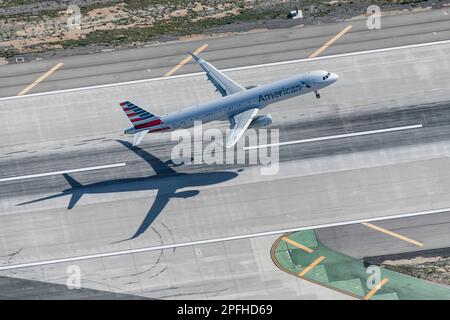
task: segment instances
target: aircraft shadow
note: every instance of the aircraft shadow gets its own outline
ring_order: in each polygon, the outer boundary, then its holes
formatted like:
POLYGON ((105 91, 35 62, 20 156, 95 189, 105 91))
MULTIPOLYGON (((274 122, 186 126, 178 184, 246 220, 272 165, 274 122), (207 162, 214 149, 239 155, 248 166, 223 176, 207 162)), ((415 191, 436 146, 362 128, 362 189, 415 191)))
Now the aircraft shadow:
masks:
POLYGON ((128 192, 150 190, 157 190, 156 197, 146 216, 137 230, 131 237, 121 241, 130 240, 136 238, 146 231, 172 198, 181 198, 185 199, 196 196, 201 192, 198 190, 193 190, 179 191, 180 189, 211 185, 216 184, 230 180, 236 177, 238 173, 230 171, 211 172, 201 173, 179 173, 158 158, 146 151, 138 147, 133 147, 128 141, 116 140, 144 160, 152 167, 156 175, 148 177, 109 180, 85 185, 83 185, 68 174, 62 174, 70 185, 69 189, 64 190, 60 193, 46 197, 18 204, 19 205, 24 205, 56 198, 67 196, 71 196, 68 206, 68 210, 73 209, 84 194, 98 194, 128 192))

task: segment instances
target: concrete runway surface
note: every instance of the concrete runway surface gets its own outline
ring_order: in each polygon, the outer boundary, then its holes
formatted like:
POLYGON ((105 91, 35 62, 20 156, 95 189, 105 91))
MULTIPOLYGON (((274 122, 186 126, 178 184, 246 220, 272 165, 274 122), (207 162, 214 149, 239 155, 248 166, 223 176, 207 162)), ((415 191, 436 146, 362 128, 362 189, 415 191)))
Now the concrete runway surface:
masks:
MULTIPOLYGON (((319 101, 313 95, 303 96, 272 105, 261 112, 272 114, 275 128, 280 129, 280 142, 420 124, 421 128, 285 146, 280 146, 280 171, 274 176, 261 175, 259 166, 231 165, 188 165, 171 167, 168 162, 173 144, 169 134, 147 135, 141 150, 133 151, 115 140, 131 140, 120 133, 129 126, 117 103, 127 98, 157 115, 219 96, 202 75, 165 78, 130 84, 57 93, 0 99, 0 125, 2 132, 0 143, 0 179, 18 176, 125 162, 127 166, 69 174, 67 179, 60 175, 22 180, 0 182, 0 275, 57 284, 66 284, 66 268, 73 263, 81 267, 83 288, 154 298, 285 298, 336 299, 349 297, 297 279, 279 271, 270 259, 270 247, 279 234, 221 241, 78 261, 45 264, 47 260, 190 242, 271 231, 395 215, 450 207, 449 185, 450 83, 450 43, 430 45, 371 53, 341 56, 230 71, 228 75, 244 85, 262 84, 308 70, 323 69, 338 73, 341 77, 337 83, 321 92, 322 97, 319 101), (1 268, 40 260, 43 265, 5 270, 1 268), (25 204, 36 199, 57 195, 63 192, 63 196, 25 204), (75 193, 77 202, 68 210, 69 200, 75 193), (68 183, 72 178, 80 184, 71 190, 68 183)), ((423 217, 429 229, 418 234, 430 233, 447 212, 423 217)), ((450 239, 426 241, 424 248, 447 245, 450 239)), ((405 219, 407 227, 416 223, 417 219, 405 219)), ((223 130, 227 124, 213 124, 223 130)))
MULTIPOLYGON (((206 42, 209 46, 201 55, 220 69, 303 58, 310 55, 346 26, 352 25, 352 30, 321 54, 327 55, 406 45, 450 39, 449 8, 391 15, 384 13, 382 17, 382 29, 368 31, 365 18, 353 19, 346 21, 309 26, 301 26, 301 18, 297 27, 245 33, 231 36, 211 37, 189 41, 180 41, 158 45, 149 45, 143 48, 110 51, 101 53, 43 60, 29 63, 5 65, 0 68, 0 97, 15 95, 52 67, 61 62, 65 65, 44 82, 34 88, 31 92, 40 92, 143 79, 161 77, 186 57, 189 51, 194 51, 206 42)), ((201 70, 196 64, 191 63, 178 70, 176 74, 191 73, 201 70)))

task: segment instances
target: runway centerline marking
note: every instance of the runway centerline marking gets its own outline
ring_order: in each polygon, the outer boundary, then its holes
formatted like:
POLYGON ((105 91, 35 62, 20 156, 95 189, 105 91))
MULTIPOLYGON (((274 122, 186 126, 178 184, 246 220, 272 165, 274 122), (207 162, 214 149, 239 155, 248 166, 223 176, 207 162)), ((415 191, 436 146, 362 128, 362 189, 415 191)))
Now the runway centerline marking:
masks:
POLYGON ((380 227, 373 224, 367 222, 363 222, 362 224, 368 227, 373 229, 391 236, 402 240, 413 244, 417 246, 422 247, 424 246, 424 243, 414 240, 405 236, 399 234, 380 227))
POLYGON ((0 266, 0 271, 47 265, 68 262, 79 261, 116 256, 169 249, 215 243, 269 236, 273 236, 281 234, 306 230, 310 230, 357 224, 364 222, 382 221, 410 217, 450 212, 450 208, 442 208, 431 210, 378 217, 374 218, 352 220, 341 222, 317 225, 276 230, 225 237, 199 240, 181 243, 177 243, 124 250, 100 253, 80 256, 76 256, 46 260, 30 262, 18 264, 0 266))
POLYGON ((24 89, 19 93, 18 94, 19 96, 24 95, 27 93, 37 85, 41 82, 43 81, 55 72, 65 64, 63 63, 58 63, 45 73, 38 78, 32 83, 24 89))
POLYGON ((385 285, 389 280, 388 278, 385 278, 383 279, 369 291, 367 295, 363 297, 363 300, 368 300, 377 292, 381 289, 381 287, 385 285))
POLYGON ((318 258, 302 271, 299 274, 298 272, 298 276, 303 277, 316 266, 324 260, 326 258, 323 256, 321 256, 318 258))
POLYGON ((87 167, 83 168, 73 169, 58 171, 43 173, 11 177, 6 178, 2 178, 1 177, 0 182, 5 182, 19 180, 29 179, 33 178, 50 176, 54 175, 58 175, 68 173, 72 173, 89 171, 105 169, 110 168, 114 168, 119 167, 126 166, 126 163, 114 163, 116 164, 103 165, 99 166, 87 167))
POLYGON ((286 237, 283 237, 282 240, 288 243, 305 251, 309 253, 313 253, 314 251, 308 247, 305 246, 301 244, 286 237))
MULTIPOLYGON (((163 76, 166 77, 170 76, 173 74, 184 65, 192 60, 192 56, 189 55, 178 64, 163 76)), ((208 44, 205 43, 195 51, 194 50, 194 54, 198 54, 204 50, 208 47, 208 44)))
POLYGON ((326 42, 323 46, 318 49, 308 57, 310 58, 314 58, 318 56, 319 55, 330 46, 345 34, 351 30, 353 26, 349 25, 342 30, 332 38, 326 42))
POLYGON ((394 127, 382 129, 366 131, 351 133, 336 135, 313 138, 298 140, 276 143, 255 146, 243 147, 243 150, 250 150, 255 149, 266 148, 276 146, 280 146, 313 142, 330 140, 337 139, 352 137, 383 133, 399 131, 421 128, 424 126, 421 124, 417 124, 413 125, 397 127, 394 127))

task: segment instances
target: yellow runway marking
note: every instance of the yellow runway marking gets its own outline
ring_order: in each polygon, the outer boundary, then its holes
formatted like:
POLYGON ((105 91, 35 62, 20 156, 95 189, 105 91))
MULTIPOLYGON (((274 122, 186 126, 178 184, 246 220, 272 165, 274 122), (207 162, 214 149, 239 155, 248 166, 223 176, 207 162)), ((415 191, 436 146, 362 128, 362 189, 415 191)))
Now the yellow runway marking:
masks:
POLYGON ((312 263, 302 271, 299 274, 298 272, 298 276, 302 277, 304 276, 310 271, 317 265, 325 259, 325 257, 323 256, 321 256, 318 258, 312 263))
POLYGON ((18 95, 24 95, 26 94, 33 88, 41 82, 43 81, 64 65, 63 63, 59 63, 53 67, 44 74, 37 79, 31 84, 21 91, 18 95))
MULTIPOLYGON (((184 59, 177 65, 164 75, 165 77, 173 75, 178 69, 179 69, 187 63, 193 58, 190 55, 184 59)), ((195 51, 194 50, 194 54, 198 54, 204 50, 208 47, 208 44, 204 44, 200 47, 195 51)))
POLYGON ((321 47, 308 57, 311 58, 313 58, 318 56, 319 55, 330 46, 340 38, 346 33, 352 29, 352 27, 353 26, 349 25, 341 31, 328 41, 321 47))
POLYGON ((401 235, 372 224, 371 223, 363 222, 362 224, 368 227, 381 232, 397 238, 402 240, 413 244, 421 247, 425 245, 424 244, 420 242, 401 235))
POLYGON ((381 287, 385 285, 389 280, 388 278, 385 278, 381 280, 375 287, 371 289, 365 297, 363 297, 363 300, 369 300, 375 293, 381 289, 381 287))
POLYGON ((314 251, 311 249, 286 237, 283 237, 282 240, 286 242, 303 250, 309 253, 313 253, 314 251))

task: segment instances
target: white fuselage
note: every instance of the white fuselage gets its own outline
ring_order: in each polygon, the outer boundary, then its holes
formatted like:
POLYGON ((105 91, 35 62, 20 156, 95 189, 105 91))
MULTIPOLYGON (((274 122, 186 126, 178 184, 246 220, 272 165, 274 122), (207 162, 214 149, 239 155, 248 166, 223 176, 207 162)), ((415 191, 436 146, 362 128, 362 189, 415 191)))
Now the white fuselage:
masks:
POLYGON ((180 128, 191 128, 197 120, 205 123, 217 120, 229 120, 232 116, 249 109, 256 108, 261 109, 272 103, 280 101, 315 91, 329 85, 337 80, 337 75, 323 71, 314 71, 295 76, 268 84, 255 87, 251 89, 223 97, 219 99, 194 106, 185 108, 179 111, 165 115, 161 118, 166 126, 173 130, 180 128), (328 77, 325 77, 328 73, 328 77))

